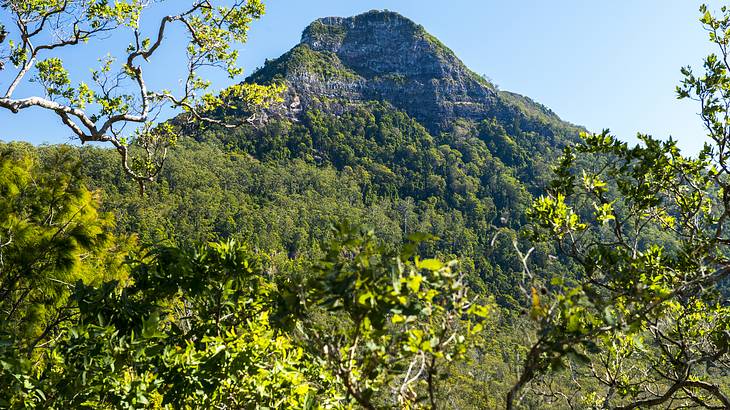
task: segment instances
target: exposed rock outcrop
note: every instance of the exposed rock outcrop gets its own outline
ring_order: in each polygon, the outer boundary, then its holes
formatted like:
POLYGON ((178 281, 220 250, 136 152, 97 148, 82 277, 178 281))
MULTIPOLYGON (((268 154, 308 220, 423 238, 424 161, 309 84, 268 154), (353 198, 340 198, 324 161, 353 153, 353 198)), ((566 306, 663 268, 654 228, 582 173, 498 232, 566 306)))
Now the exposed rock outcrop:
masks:
POLYGON ((327 17, 316 20, 304 30, 300 44, 279 58, 266 63, 264 67, 252 75, 247 81, 266 83, 273 81, 284 81, 288 86, 287 107, 295 100, 298 112, 290 112, 290 117, 313 107, 339 113, 362 101, 375 100, 386 101, 413 117, 433 133, 445 130, 457 119, 478 121, 494 118, 501 122, 513 122, 515 117, 519 117, 524 127, 538 129, 547 123, 565 124, 549 109, 523 96, 499 91, 494 85, 465 66, 454 53, 419 25, 395 12, 385 11, 371 11, 354 17, 327 17))

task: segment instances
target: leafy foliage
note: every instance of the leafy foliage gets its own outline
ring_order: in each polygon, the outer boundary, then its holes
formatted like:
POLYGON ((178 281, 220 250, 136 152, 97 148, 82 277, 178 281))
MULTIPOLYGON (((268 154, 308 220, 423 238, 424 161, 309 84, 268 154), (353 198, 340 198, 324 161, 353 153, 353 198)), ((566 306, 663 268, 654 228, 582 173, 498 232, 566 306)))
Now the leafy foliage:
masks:
MULTIPOLYGON (((436 407, 439 384, 438 375, 445 364, 463 356, 473 336, 482 330, 481 320, 491 315, 490 306, 478 303, 468 295, 469 290, 456 270, 456 261, 445 264, 436 259, 421 259, 413 253, 417 247, 415 242, 410 243, 397 253, 389 254, 377 246, 371 232, 357 234, 343 225, 325 258, 316 269, 313 296, 320 306, 335 314, 333 324, 328 319, 322 326, 316 316, 308 325, 303 337, 315 345, 352 396, 363 408, 375 408, 378 401, 404 408, 411 408, 428 399, 429 407, 436 407), (394 397, 395 404, 383 397, 394 397), (393 391, 385 396, 385 389, 393 391)), ((425 239, 419 236, 411 236, 413 242, 425 239)))
POLYGON ((3 191, 7 192, 2 221, 12 235, 3 248, 4 262, 14 261, 9 270, 3 265, 3 291, 13 295, 3 301, 3 343, 0 354, 3 406, 15 408, 180 408, 203 407, 340 408, 365 403, 372 408, 388 405, 375 402, 372 393, 400 379, 400 403, 419 403, 427 397, 434 401, 442 364, 458 359, 491 310, 473 302, 453 263, 446 265, 436 259, 418 259, 414 243, 392 253, 385 250, 371 234, 364 236, 344 225, 318 265, 297 269, 231 241, 184 248, 160 245, 132 250, 123 264, 118 255, 122 252, 109 247, 111 223, 97 217, 96 206, 73 172, 54 163, 51 170, 64 172, 67 178, 48 181, 54 174, 31 167, 35 160, 21 145, 3 151, 3 191), (323 332, 339 314, 354 321, 338 333, 323 332), (52 217, 30 213, 50 209, 42 201, 51 201, 52 217), (405 369, 402 363, 421 362, 421 370, 405 369), (34 219, 42 217, 55 223, 48 228, 34 219), (348 350, 354 353, 345 364, 339 356, 348 350), (307 277, 298 287, 292 281, 298 274, 307 277), (356 283, 355 294, 341 288, 356 283), (34 180, 43 182, 43 188, 28 185, 34 180), (331 308, 341 313, 323 318, 331 308), (23 265, 29 254, 35 266, 23 265), (18 223, 18 215, 25 216, 24 224, 18 223))
POLYGON ((43 163, 29 153, 19 150, 3 150, 0 154, 0 261, 0 341, 1 380, 4 387, 0 402, 4 407, 10 403, 27 404, 42 396, 42 390, 37 390, 29 373, 57 359, 46 347, 63 335, 65 324, 75 316, 72 297, 74 282, 82 279, 91 284, 115 278, 124 280, 127 270, 122 263, 126 251, 132 244, 112 234, 113 218, 98 211, 98 195, 89 191, 80 183, 78 163, 72 160, 68 150, 60 150, 43 163))
POLYGON ((78 164, 71 160, 68 150, 61 150, 44 165, 30 155, 19 150, 5 150, 0 155, 0 266, 0 306, 3 316, 1 334, 5 337, 17 338, 23 342, 17 346, 31 358, 36 347, 54 337, 58 324, 68 318, 69 314, 66 310, 70 289, 75 281, 82 278, 91 283, 123 275, 125 270, 119 263, 123 257, 126 245, 122 238, 115 238, 111 231, 113 224, 110 215, 98 213, 98 196, 79 183, 78 164))
MULTIPOLYGON (((551 292, 541 296, 534 290, 548 279, 529 274, 529 267, 524 264, 533 294, 526 296, 531 306, 530 312, 539 327, 539 336, 525 359, 522 374, 508 395, 508 408, 515 406, 519 392, 529 384, 541 391, 553 376, 549 373, 571 365, 573 373, 591 374, 598 384, 590 395, 583 394, 584 404, 596 407, 629 409, 653 406, 724 408, 730 406, 726 378, 728 356, 726 282, 728 271, 726 229, 728 211, 726 149, 728 134, 726 125, 728 72, 725 35, 728 24, 728 8, 721 9, 722 17, 714 17, 703 5, 701 21, 710 33, 710 40, 718 46, 723 56, 710 55, 705 62, 705 75, 697 78, 688 67, 682 70, 686 78, 677 90, 679 98, 698 99, 711 142, 696 158, 682 157, 674 141, 661 141, 640 134, 642 144, 631 148, 608 133, 586 134, 582 143, 565 151, 548 194, 537 200, 531 211, 534 239, 551 241, 581 268, 578 280, 551 279, 551 292)), ((574 404, 578 397, 563 396, 574 404)))
POLYGON ((7 88, 0 96, 0 107, 15 113, 33 107, 42 108, 56 115, 81 143, 93 141, 112 144, 121 157, 122 169, 144 187, 144 183, 154 180, 165 162, 168 147, 176 143, 176 134, 170 124, 158 125, 158 117, 165 107, 184 110, 187 121, 222 123, 210 114, 229 105, 234 96, 239 102, 236 108, 249 111, 253 118, 253 111, 280 102, 281 85, 260 86, 248 84, 233 85, 219 95, 208 93, 210 82, 201 76, 201 71, 211 67, 222 69, 231 79, 243 72, 237 65, 238 52, 233 45, 246 41, 250 23, 264 14, 264 5, 258 0, 230 1, 195 0, 181 6, 176 2, 177 10, 162 17, 151 33, 146 33, 140 22, 151 4, 145 1, 129 0, 111 2, 104 0, 0 0, 0 10, 14 28, 10 32, 0 26, 0 46, 8 38, 0 59, 0 70, 12 65, 0 78, 8 83, 7 88), (145 64, 151 61, 165 41, 166 31, 171 24, 181 25, 189 39, 186 46, 187 71, 182 79, 180 90, 165 90, 145 81, 145 64), (100 50, 100 68, 92 70, 91 82, 73 78, 55 51, 65 48, 91 47, 95 41, 113 32, 115 36, 127 35, 130 42, 125 50, 100 50), (30 78, 40 84, 44 94, 18 97, 18 87, 30 78))

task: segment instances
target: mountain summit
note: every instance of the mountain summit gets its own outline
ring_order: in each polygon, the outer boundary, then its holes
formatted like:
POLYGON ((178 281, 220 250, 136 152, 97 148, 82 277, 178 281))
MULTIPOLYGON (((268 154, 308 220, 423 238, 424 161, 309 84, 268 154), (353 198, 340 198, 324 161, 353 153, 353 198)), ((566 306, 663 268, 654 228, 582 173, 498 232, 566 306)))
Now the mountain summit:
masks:
POLYGON ((312 107, 338 113, 357 103, 371 100, 386 101, 415 119, 433 133, 444 131, 458 119, 477 121, 494 118, 500 121, 513 121, 515 117, 521 117, 528 129, 535 129, 546 123, 565 125, 553 112, 527 98, 511 93, 499 91, 493 84, 472 71, 449 49, 420 25, 397 13, 389 11, 371 11, 352 17, 325 17, 312 22, 303 32, 300 43, 278 59, 266 62, 265 66, 252 75, 247 81, 266 83, 273 81, 284 81, 288 86, 288 106, 293 116, 312 107))

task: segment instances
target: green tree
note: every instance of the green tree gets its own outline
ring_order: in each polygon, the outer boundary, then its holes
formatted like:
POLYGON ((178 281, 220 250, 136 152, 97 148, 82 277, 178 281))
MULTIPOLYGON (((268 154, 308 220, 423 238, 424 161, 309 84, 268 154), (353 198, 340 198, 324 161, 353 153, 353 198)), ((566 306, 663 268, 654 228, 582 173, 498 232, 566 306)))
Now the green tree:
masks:
POLYGON ((205 407, 244 408, 266 405, 272 408, 435 407, 441 402, 443 377, 448 368, 462 358, 493 309, 490 303, 476 303, 455 264, 416 257, 417 241, 400 248, 386 247, 371 234, 344 226, 338 230, 320 262, 285 261, 231 241, 189 247, 157 246, 128 249, 110 234, 112 220, 97 213, 98 200, 84 187, 78 173, 79 161, 68 160, 74 149, 58 149, 39 162, 28 145, 14 144, 3 146, 0 211, 3 238, 1 274, 3 319, 0 352, 0 406, 14 408, 188 408, 205 407))
POLYGON ((156 247, 132 261, 132 286, 112 282, 95 287, 78 284, 75 295, 81 315, 58 348, 64 357, 65 375, 53 385, 65 407, 88 405, 121 408, 147 407, 154 403, 163 408, 249 408, 261 406, 272 408, 338 407, 340 400, 333 377, 287 333, 277 326, 274 318, 284 316, 278 312, 278 295, 274 283, 263 270, 265 261, 244 246, 232 242, 211 244, 186 250, 169 247, 156 247))
POLYGON ((419 242, 429 238, 425 235, 412 235, 408 244, 395 252, 386 252, 370 232, 363 232, 341 224, 327 255, 315 269, 314 282, 308 293, 310 308, 302 337, 311 345, 346 389, 346 395, 363 408, 438 408, 441 401, 442 379, 449 364, 463 357, 475 338, 483 329, 482 321, 492 316, 493 307, 488 301, 480 303, 465 284, 455 261, 444 263, 436 259, 420 259, 415 253, 419 242))
POLYGON ((47 163, 43 164, 21 149, 0 151, 0 236, 0 309, 3 314, 3 331, 24 340, 23 346, 29 355, 37 345, 54 335, 56 325, 68 318, 65 305, 68 301, 69 289, 75 281, 82 278, 90 284, 124 274, 124 269, 119 266, 125 252, 125 239, 113 237, 111 215, 98 213, 98 194, 88 191, 78 180, 79 165, 62 151, 47 163))
MULTIPOLYGON (((244 122, 256 119, 255 112, 277 100, 282 89, 280 85, 262 86, 251 84, 234 85, 217 95, 206 93, 211 83, 202 77, 201 71, 208 67, 221 68, 232 78, 242 72, 236 65, 238 54, 233 45, 246 41, 249 24, 264 13, 264 6, 259 0, 223 1, 197 0, 190 2, 164 2, 168 10, 174 7, 178 10, 165 16, 148 32, 139 24, 151 2, 134 0, 110 2, 106 0, 4 0, 0 2, 0 11, 13 27, 0 27, 0 46, 5 45, 0 62, 0 69, 7 84, 0 97, 0 107, 15 113, 30 108, 40 108, 56 114, 64 125, 83 143, 92 141, 110 143, 120 155, 123 170, 144 187, 144 182, 153 180, 160 170, 166 158, 168 147, 177 140, 177 130, 169 123, 156 123, 163 108, 182 109, 185 114, 180 119, 234 126, 210 115, 213 111, 229 107, 235 98, 237 108, 252 113, 244 122), (180 26, 186 33, 187 70, 179 90, 161 89, 146 81, 144 73, 154 61, 161 47, 167 43, 169 27, 174 24, 180 26), (59 50, 100 46, 99 67, 92 71, 91 82, 73 78, 57 54, 59 50), (128 38, 129 44, 125 50, 107 50, 107 43, 100 44, 100 39, 110 35, 128 38), (30 80, 40 84, 43 94, 18 96, 23 88, 18 86, 30 80)), ((86 61, 81 65, 86 68, 93 63, 86 61)))
POLYGON ((727 45, 730 40, 730 11, 724 6, 717 18, 703 5, 701 22, 720 51, 705 58, 703 75, 697 77, 689 67, 681 69, 685 79, 677 89, 678 97, 697 100, 710 142, 696 158, 682 156, 674 141, 662 141, 640 134, 641 144, 631 148, 605 131, 597 135, 586 134, 582 143, 565 151, 547 195, 536 200, 531 211, 532 235, 534 240, 551 242, 577 268, 576 277, 531 275, 527 253, 521 256, 527 280, 524 289, 529 315, 537 325, 536 341, 526 355, 520 377, 507 396, 507 409, 517 406, 525 388, 544 392, 562 368, 570 367, 572 375, 583 374, 594 381, 590 390, 571 397, 562 392, 562 399, 576 405, 594 408, 632 409, 659 406, 671 408, 691 406, 730 408, 730 392, 727 387, 730 339, 726 285, 730 267, 728 256, 727 218, 730 213, 730 189, 728 159, 730 104, 730 70, 727 45))
POLYGON ((113 220, 110 215, 98 212, 98 193, 89 192, 80 182, 79 165, 64 149, 42 163, 33 156, 27 146, 16 145, 0 149, 0 260, 0 360, 3 370, 1 377, 4 392, 11 394, 23 385, 23 377, 16 378, 6 372, 10 369, 29 370, 51 360, 53 342, 63 335, 65 325, 77 315, 72 298, 74 283, 81 279, 93 285, 115 278, 124 279, 128 270, 122 263, 127 250, 133 245, 132 241, 113 235, 113 220))

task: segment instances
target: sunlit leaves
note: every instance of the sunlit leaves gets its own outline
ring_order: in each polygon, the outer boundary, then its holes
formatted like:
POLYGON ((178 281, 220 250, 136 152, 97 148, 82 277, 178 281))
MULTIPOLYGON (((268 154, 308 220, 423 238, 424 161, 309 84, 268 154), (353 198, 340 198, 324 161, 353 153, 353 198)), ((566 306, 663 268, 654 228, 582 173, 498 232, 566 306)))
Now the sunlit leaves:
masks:
MULTIPOLYGON (((605 131, 597 134, 583 134, 583 141, 565 154, 550 185, 551 193, 536 200, 531 211, 534 238, 550 240, 581 269, 580 283, 554 281, 552 290, 538 293, 534 287, 526 302, 531 316, 540 327, 541 340, 530 351, 539 353, 526 360, 525 375, 563 367, 566 357, 579 367, 589 363, 593 376, 611 389, 601 407, 633 408, 662 404, 671 400, 691 402, 675 392, 694 390, 704 405, 728 401, 712 374, 725 371, 723 364, 714 368, 695 365, 705 357, 726 361, 727 348, 718 346, 708 335, 723 331, 727 314, 720 284, 728 272, 726 227, 730 206, 728 191, 728 102, 730 98, 730 82, 727 50, 730 15, 725 7, 717 18, 703 5, 701 21, 722 55, 709 55, 704 62, 705 75, 697 76, 690 67, 681 69, 685 79, 677 89, 678 96, 700 102, 701 117, 712 142, 695 157, 682 156, 674 139, 661 140, 639 133, 639 144, 631 147, 605 131), (658 385, 657 391, 646 390, 647 385, 658 385), (610 391, 619 391, 621 398, 615 398, 610 391), (599 364, 603 373, 595 371, 599 364)), ((597 398, 586 395, 586 404, 597 398)))
POLYGON ((540 226, 548 229, 559 238, 586 229, 586 224, 581 222, 579 216, 565 202, 565 196, 559 193, 556 197, 548 196, 542 196, 537 199, 533 207, 528 213, 534 220, 539 222, 540 226))
POLYGON ((73 91, 69 86, 70 84, 69 74, 62 64, 62 60, 58 58, 50 58, 45 60, 39 61, 36 65, 38 72, 36 79, 43 85, 49 97, 61 96, 67 98, 71 98, 73 91))
POLYGON ((112 22, 117 25, 125 25, 133 28, 137 27, 140 15, 144 7, 144 2, 139 0, 134 0, 130 1, 126 0, 122 1, 117 0, 111 3, 107 0, 87 0, 85 15, 89 22, 92 29, 97 29, 112 22))
MULTIPOLYGON (((442 362, 449 362, 462 356, 474 335, 482 330, 481 322, 489 317, 492 311, 489 303, 479 303, 470 297, 454 262, 444 263, 437 259, 421 259, 413 254, 415 247, 411 244, 398 253, 384 253, 370 232, 360 233, 345 225, 338 229, 338 238, 333 244, 314 281, 312 300, 330 311, 341 313, 337 328, 326 328, 306 336, 331 358, 328 364, 350 389, 360 404, 368 408, 371 394, 391 388, 402 406, 409 406, 418 401, 418 384, 425 375, 437 372, 442 362)), ((436 381, 428 377, 429 390, 437 389, 436 381)))
MULTIPOLYGON (((232 110, 240 115, 255 114, 270 107, 275 104, 283 101, 282 93, 286 90, 284 84, 261 85, 254 83, 242 83, 228 87, 217 94, 207 94, 203 95, 200 101, 200 105, 196 108, 202 115, 213 114, 220 110, 232 110)), ((182 107, 188 111, 192 110, 188 107, 182 107)), ((207 85, 198 87, 204 89, 207 85)))
POLYGON ((196 0, 187 4, 165 1, 166 13, 150 31, 139 24, 151 3, 139 0, 75 0, 69 1, 47 0, 3 0, 0 5, 13 23, 11 32, 1 29, 2 40, 9 36, 9 52, 0 57, 0 65, 9 60, 16 68, 9 87, 0 98, 0 107, 16 112, 29 107, 41 107, 56 114, 81 142, 103 142, 112 144, 121 157, 122 169, 144 187, 144 183, 154 180, 160 171, 169 147, 175 143, 157 133, 155 138, 138 138, 155 128, 163 109, 185 110, 188 121, 233 126, 252 122, 249 117, 228 123, 219 117, 221 108, 241 107, 238 116, 252 116, 280 101, 281 86, 236 85, 219 98, 209 91, 211 83, 205 76, 209 67, 225 71, 231 79, 241 74, 243 70, 237 65, 238 53, 236 44, 246 41, 250 23, 264 14, 264 6, 259 0, 230 2, 224 1, 196 0), (187 61, 180 64, 187 69, 180 80, 180 88, 173 90, 162 90, 146 80, 145 73, 148 64, 160 64, 155 59, 157 50, 168 43, 169 25, 178 25, 184 30, 187 42, 185 47, 187 61), (53 54, 56 49, 101 46, 99 40, 109 36, 126 37, 131 40, 126 49, 118 50, 103 49, 102 68, 92 71, 92 82, 73 78, 63 66, 64 62, 53 54), (27 75, 42 84, 44 96, 16 97, 27 75))
POLYGON ((125 278, 127 269, 121 264, 125 254, 126 240, 111 235, 112 221, 98 211, 98 197, 80 185, 77 173, 77 164, 67 150, 62 150, 46 161, 40 161, 28 152, 27 147, 12 145, 0 147, 0 291, 4 295, 0 302, 0 308, 4 313, 0 328, 0 384, 6 387, 0 392, 2 406, 32 407, 49 398, 46 382, 39 379, 42 369, 55 366, 61 358, 47 346, 60 338, 73 313, 68 306, 74 283, 82 278, 89 283, 96 283, 113 278, 125 278))

